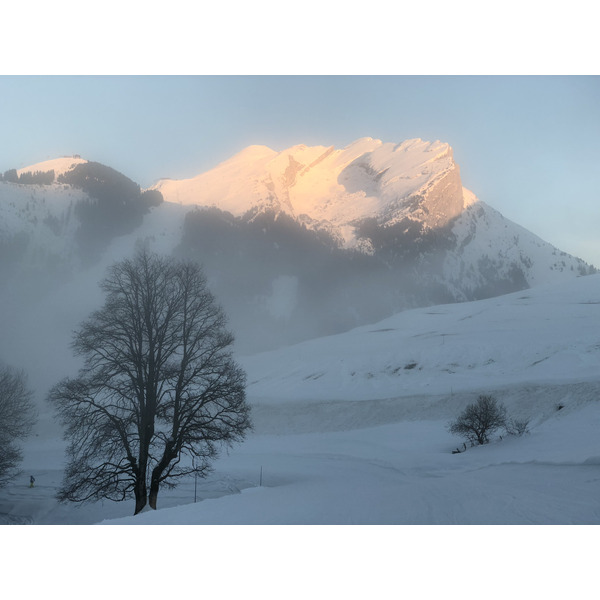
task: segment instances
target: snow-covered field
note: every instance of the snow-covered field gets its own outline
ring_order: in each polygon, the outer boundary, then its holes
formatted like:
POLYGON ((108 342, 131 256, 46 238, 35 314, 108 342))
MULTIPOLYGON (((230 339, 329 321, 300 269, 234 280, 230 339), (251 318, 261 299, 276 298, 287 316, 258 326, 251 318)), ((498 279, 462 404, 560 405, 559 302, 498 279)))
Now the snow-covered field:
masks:
MULTIPOLYGON (((321 404, 279 413, 284 432, 296 415, 301 417, 301 428, 308 429, 308 422, 313 422, 317 431, 309 433, 255 434, 216 461, 214 473, 206 480, 197 480, 197 503, 194 503, 194 480, 186 481, 175 490, 162 492, 158 510, 131 517, 133 504, 106 502, 80 506, 60 505, 52 498, 61 478, 62 445, 55 440, 35 441, 28 446, 23 476, 1 492, 0 510, 6 523, 70 524, 147 524, 600 524, 600 405, 598 401, 599 384, 573 388, 560 386, 536 389, 535 402, 546 392, 550 402, 567 398, 571 405, 544 418, 532 420, 531 432, 520 437, 505 436, 485 446, 471 448, 460 454, 451 455, 451 450, 463 444, 446 431, 446 419, 409 419, 382 425, 336 431, 321 431, 334 420, 329 410, 321 404), (30 473, 36 477, 35 488, 27 487, 30 473)), ((368 422, 369 411, 383 415, 384 404, 366 401, 364 407, 368 422)), ((273 428, 274 418, 261 419, 259 411, 257 425, 273 428)))
POLYGON ((131 517, 133 503, 106 502, 80 506, 58 505, 53 497, 61 478, 63 443, 42 426, 25 447, 24 475, 0 491, 0 512, 3 522, 45 524, 542 524, 600 524, 600 276, 590 276, 565 284, 545 286, 491 300, 407 311, 375 325, 271 352, 240 359, 248 373, 248 397, 253 407, 254 431, 244 443, 224 452, 208 480, 184 481, 175 491, 161 491, 158 510, 131 517), (447 423, 481 393, 490 393, 506 405, 511 416, 530 420, 530 432, 521 437, 507 436, 455 455, 450 452, 463 442, 447 432, 447 423), (36 477, 35 488, 28 488, 29 475, 36 477))

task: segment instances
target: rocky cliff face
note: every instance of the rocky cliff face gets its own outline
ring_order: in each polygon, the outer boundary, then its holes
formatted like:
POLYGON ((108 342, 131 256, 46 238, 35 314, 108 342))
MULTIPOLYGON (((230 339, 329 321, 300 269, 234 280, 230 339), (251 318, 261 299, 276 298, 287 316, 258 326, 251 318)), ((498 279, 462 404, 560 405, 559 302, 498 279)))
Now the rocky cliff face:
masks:
POLYGON ((445 227, 461 214, 464 208, 463 189, 458 165, 454 165, 454 167, 446 172, 426 190, 422 204, 420 206, 420 214, 414 215, 427 226, 431 228, 436 228, 445 227))

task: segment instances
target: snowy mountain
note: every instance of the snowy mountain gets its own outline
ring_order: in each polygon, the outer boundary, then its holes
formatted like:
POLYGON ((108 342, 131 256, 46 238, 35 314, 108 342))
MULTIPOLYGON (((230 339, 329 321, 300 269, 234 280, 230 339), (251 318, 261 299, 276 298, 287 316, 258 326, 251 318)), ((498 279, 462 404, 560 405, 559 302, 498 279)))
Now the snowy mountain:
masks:
POLYGON ((142 192, 139 186, 112 168, 77 157, 62 157, 38 163, 21 169, 6 172, 0 182, 0 271, 20 276, 34 270, 36 278, 42 274, 47 278, 68 276, 91 260, 96 260, 114 236, 132 232, 141 222, 141 218, 150 205, 156 205, 162 200, 156 192, 142 192))
MULTIPOLYGON (((180 253, 202 260, 225 297, 251 290, 243 300, 245 307, 255 306, 250 321, 258 325, 251 335, 255 340, 266 336, 265 347, 343 330, 380 319, 406 308, 491 297, 536 285, 594 272, 594 268, 554 247, 504 217, 462 186, 459 169, 449 144, 412 139, 396 145, 365 137, 344 148, 295 146, 279 152, 263 146, 251 146, 207 172, 186 180, 161 180, 154 186, 169 203, 193 210, 186 216, 180 253), (267 316, 286 329, 288 338, 276 340, 267 316), (318 325, 309 316, 320 313, 318 325), (261 287, 255 284, 259 276, 265 277, 261 287), (261 275, 256 274, 256 265, 261 265, 261 275)), ((231 305, 232 315, 239 310, 231 305)))
POLYGON ((161 180, 153 187, 161 192, 166 201, 189 206, 213 207, 239 218, 254 218, 258 212, 284 213, 310 229, 329 233, 340 247, 358 249, 369 254, 403 246, 427 243, 428 238, 438 241, 443 237, 446 254, 442 279, 461 279, 468 291, 485 284, 484 268, 476 265, 485 256, 494 264, 484 265, 489 269, 494 268, 506 277, 521 277, 530 285, 556 279, 556 273, 574 269, 580 275, 586 268, 582 262, 559 252, 561 258, 553 260, 558 251, 501 216, 462 186, 458 164, 454 162, 452 149, 448 144, 414 139, 396 145, 364 137, 341 150, 323 146, 309 147, 300 145, 278 152, 264 146, 251 146, 208 172, 186 180, 161 180), (479 278, 473 276, 473 269, 477 270, 479 278))
POLYGON ((239 217, 259 209, 286 213, 313 229, 324 229, 333 233, 344 247, 355 247, 361 243, 355 227, 362 221, 373 217, 389 226, 408 218, 417 220, 432 228, 442 227, 463 211, 462 191, 458 166, 454 163, 450 146, 441 142, 429 143, 416 138, 396 145, 369 138, 362 138, 342 150, 322 146, 312 147, 298 145, 278 153, 264 146, 251 146, 208 172, 187 180, 161 180, 154 187, 161 192, 167 201, 190 205, 213 206, 239 217))
POLYGON ((162 180, 147 191, 114 169, 75 156, 42 162, 14 172, 0 181, 0 273, 8 284, 8 301, 19 307, 25 298, 40 297, 66 282, 88 281, 83 270, 112 262, 133 251, 138 240, 144 240, 158 250, 203 263, 212 289, 226 309, 240 348, 247 352, 268 349, 378 321, 408 308, 491 297, 595 271, 588 264, 559 250, 504 217, 464 188, 449 144, 412 139, 396 145, 365 137, 340 150, 332 147, 300 145, 278 152, 263 146, 251 146, 209 171, 187 180, 162 180), (39 173, 53 173, 52 182, 38 178, 39 173))
POLYGON ((369 254, 389 254, 390 246, 397 251, 404 246, 424 245, 422 256, 435 249, 435 243, 443 246, 447 254, 443 261, 442 280, 452 280, 458 296, 469 297, 469 292, 490 285, 490 270, 496 269, 496 279, 509 279, 517 285, 530 285, 556 279, 556 273, 565 271, 587 272, 587 266, 581 261, 558 251, 507 220, 462 186, 458 164, 454 162, 452 149, 448 144, 414 139, 396 144, 363 137, 340 151, 331 147, 298 145, 279 152, 264 146, 251 146, 209 171, 187 180, 162 179, 154 186, 168 202, 189 206, 213 207, 241 219, 250 219, 261 213, 285 214, 311 230, 327 232, 341 248, 357 249, 369 254))

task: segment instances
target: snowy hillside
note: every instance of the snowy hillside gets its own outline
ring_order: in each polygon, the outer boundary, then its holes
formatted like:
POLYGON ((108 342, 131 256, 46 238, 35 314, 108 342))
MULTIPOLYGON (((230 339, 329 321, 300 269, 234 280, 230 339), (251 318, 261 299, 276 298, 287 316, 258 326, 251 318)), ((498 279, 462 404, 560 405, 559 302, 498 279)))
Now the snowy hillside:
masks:
POLYGON ((249 376, 248 394, 258 402, 280 402, 310 400, 377 400, 413 395, 438 395, 479 391, 517 385, 562 384, 598 381, 600 358, 600 274, 574 279, 567 283, 546 285, 492 299, 409 310, 377 323, 340 334, 245 358, 243 362, 249 376))
POLYGON ((76 204, 87 199, 88 195, 80 190, 59 184, 45 185, 22 185, 0 181, 0 244, 4 252, 0 264, 13 256, 23 262, 22 266, 46 266, 53 262, 67 263, 70 267, 77 259, 75 255, 74 240, 75 233, 80 223, 72 212, 76 204))
POLYGON ((591 276, 563 285, 543 286, 524 295, 514 294, 498 299, 407 312, 370 327, 243 360, 251 382, 247 391, 253 404, 257 432, 246 444, 219 461, 220 472, 251 482, 259 464, 263 469, 263 487, 241 485, 237 494, 119 520, 113 523, 410 523, 415 524, 448 523, 599 523, 600 457, 596 434, 600 426, 599 381, 600 347, 596 324, 600 322, 600 276, 591 276), (450 450, 461 443, 447 432, 445 424, 479 393, 492 393, 507 406, 511 415, 530 420, 530 432, 521 437, 505 437, 454 456, 450 450))
POLYGON ((558 249, 517 224, 507 219, 464 187, 465 209, 453 223, 452 232, 455 237, 455 245, 445 255, 442 278, 454 292, 457 299, 476 299, 495 295, 489 287, 492 273, 498 279, 513 282, 516 289, 553 282, 570 280, 575 276, 587 275, 591 270, 583 261, 558 249))

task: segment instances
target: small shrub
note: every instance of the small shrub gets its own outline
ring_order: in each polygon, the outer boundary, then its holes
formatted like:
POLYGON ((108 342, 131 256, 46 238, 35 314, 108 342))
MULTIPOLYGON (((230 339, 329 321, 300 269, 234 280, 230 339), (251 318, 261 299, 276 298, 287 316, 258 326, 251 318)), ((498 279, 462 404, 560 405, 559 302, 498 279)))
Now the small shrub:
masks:
POLYGON ((529 419, 521 419, 523 420, 515 419, 511 419, 507 421, 505 426, 506 430, 509 435, 520 436, 526 433, 529 433, 529 419))
POLYGON ((490 434, 499 429, 506 426, 507 421, 506 410, 504 405, 496 401, 493 397, 485 395, 480 395, 477 401, 467 406, 463 412, 458 416, 456 420, 450 423, 448 427, 450 433, 458 435, 465 438, 473 444, 483 444, 488 443, 490 434))

